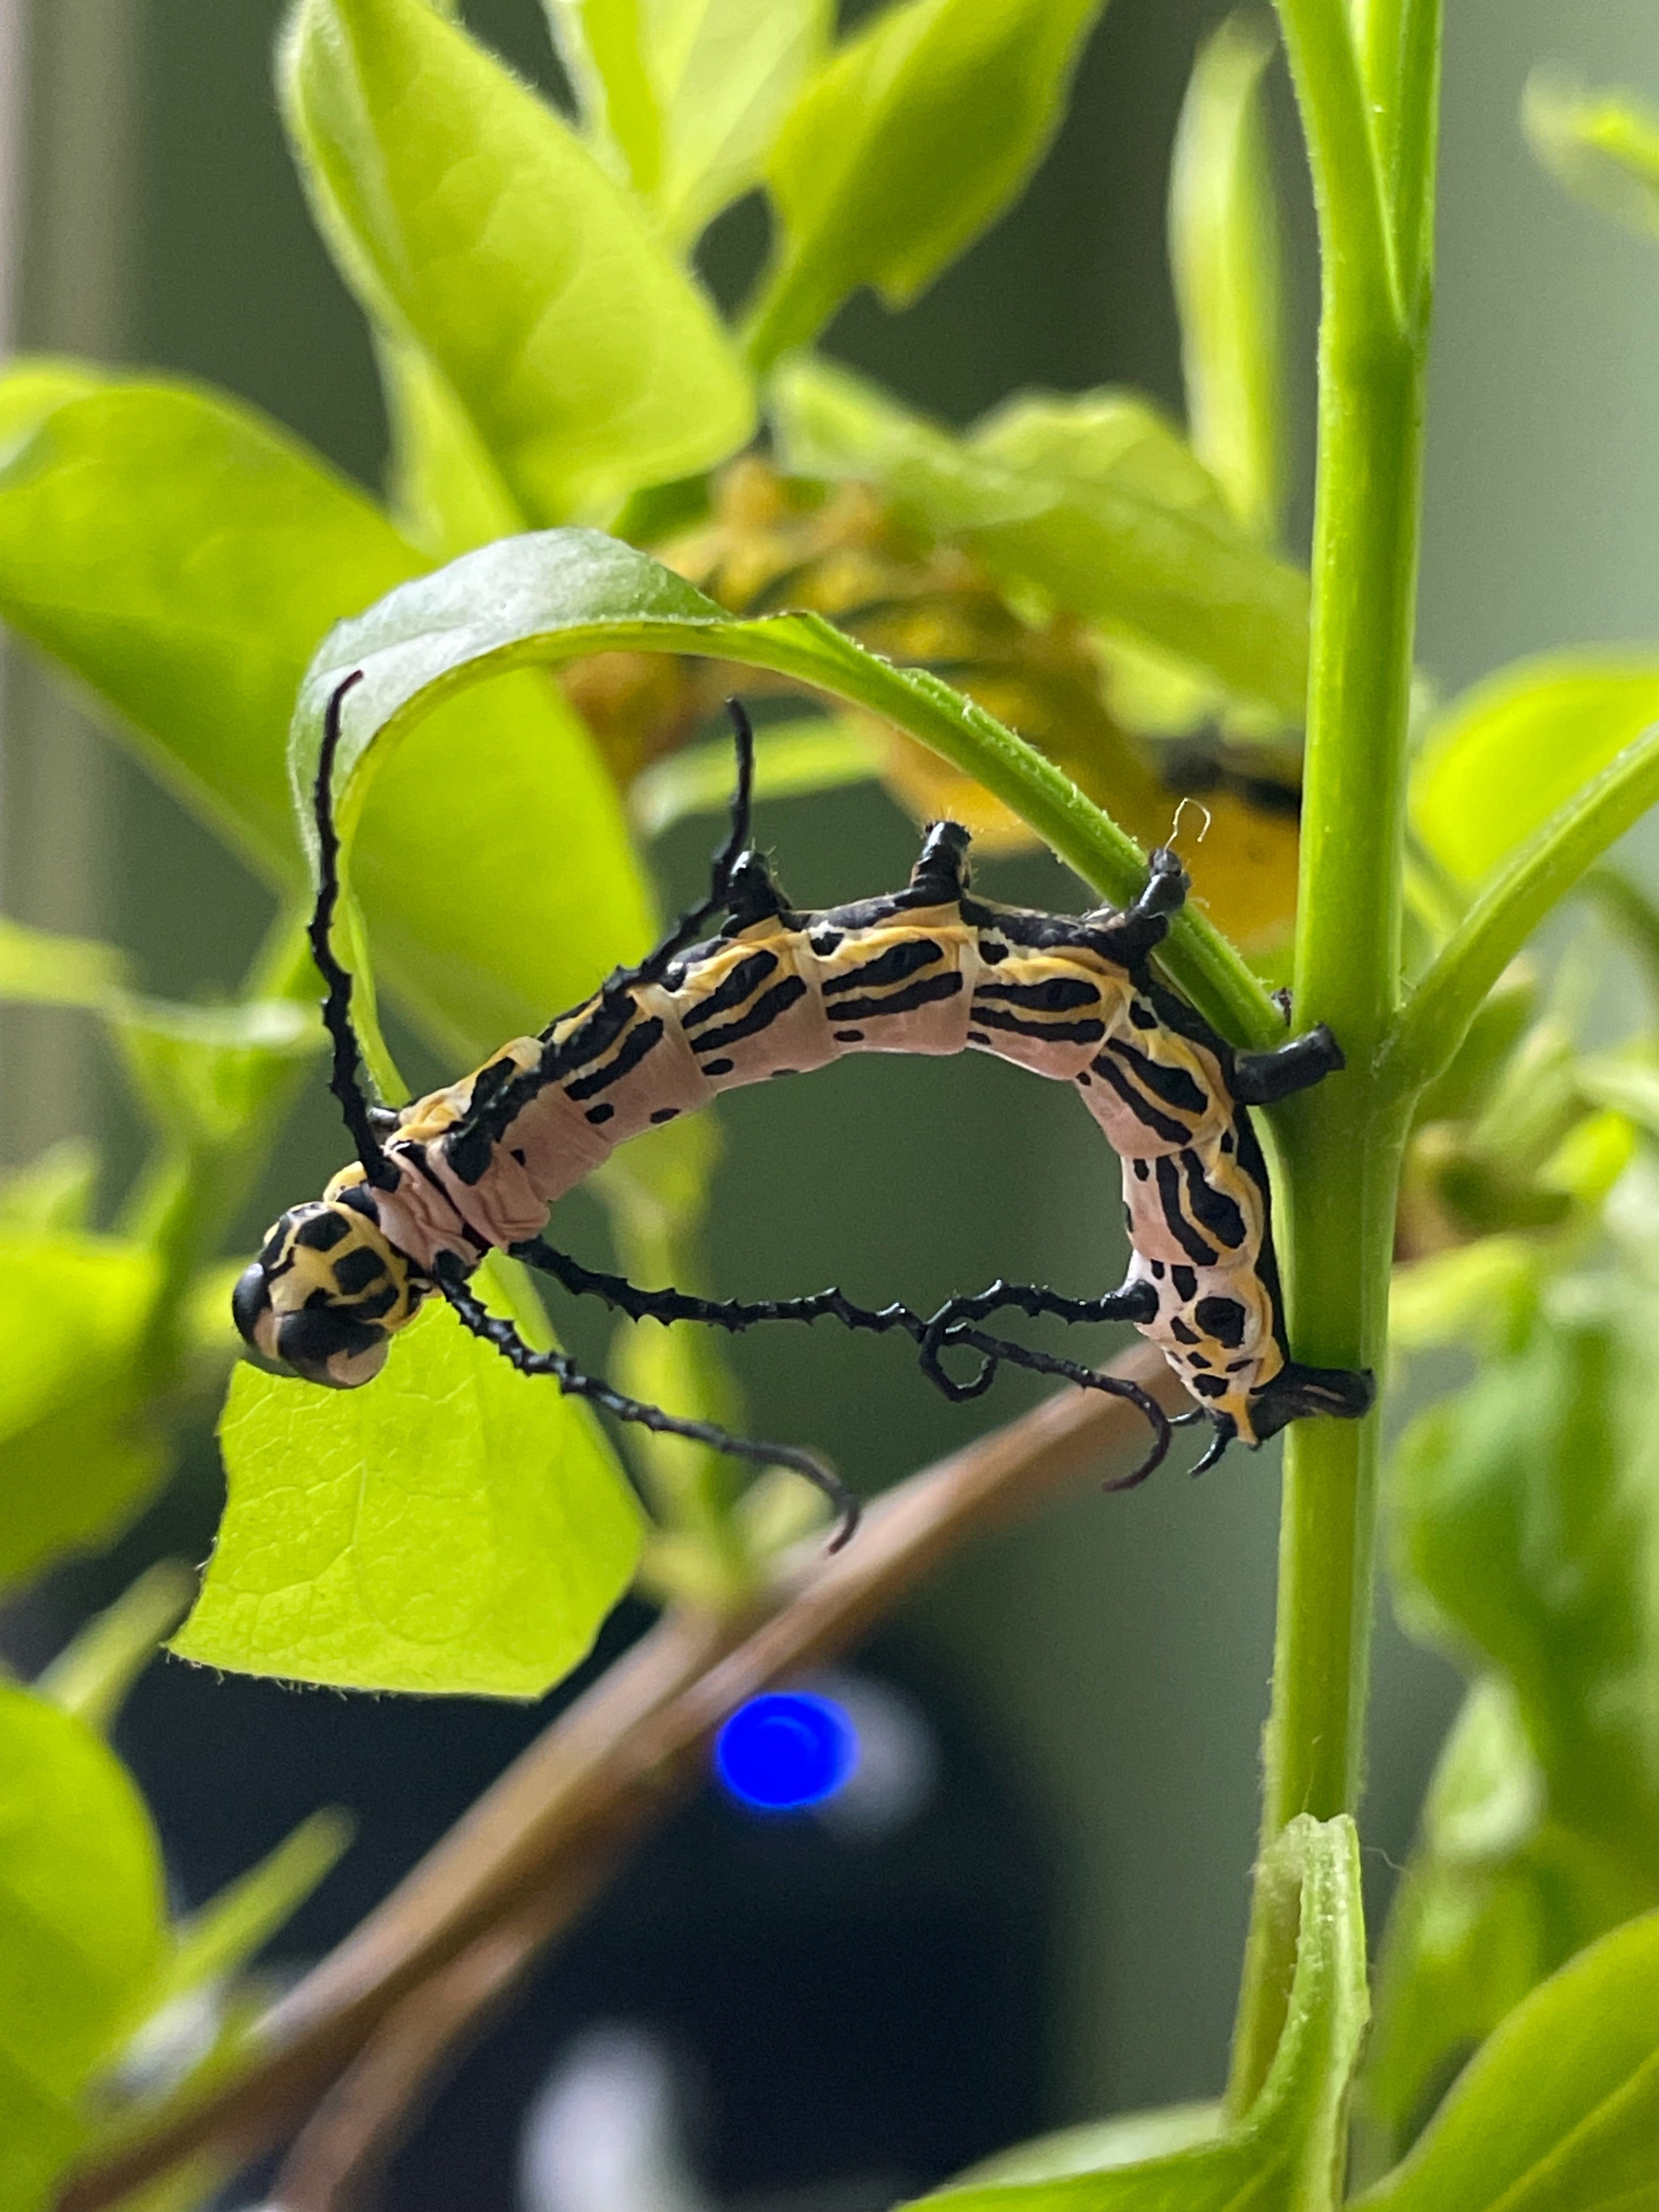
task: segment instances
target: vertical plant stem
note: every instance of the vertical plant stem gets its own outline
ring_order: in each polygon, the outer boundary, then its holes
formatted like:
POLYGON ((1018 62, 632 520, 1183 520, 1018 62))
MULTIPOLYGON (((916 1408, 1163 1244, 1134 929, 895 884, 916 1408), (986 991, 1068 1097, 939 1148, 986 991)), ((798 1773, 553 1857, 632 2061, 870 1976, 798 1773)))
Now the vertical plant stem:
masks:
MULTIPOLYGON (((1389 180, 1416 231, 1431 199, 1434 68, 1406 67, 1391 86, 1370 85, 1370 118, 1344 0, 1282 0, 1280 9, 1314 168, 1323 268, 1311 665, 1295 993, 1297 1027, 1328 1022, 1347 1054, 1348 1068, 1283 1111, 1277 1122, 1284 1198, 1279 1244, 1294 1354, 1310 1364, 1377 1368, 1382 1355, 1395 1193, 1409 1105, 1377 1073, 1399 1001, 1407 726, 1413 654, 1428 294, 1426 255, 1402 257, 1372 146, 1413 148, 1425 173, 1389 180), (1363 147, 1374 191, 1353 173, 1363 147)), ((1298 1424, 1286 1437, 1273 1702, 1265 1747, 1263 1850, 1298 1813, 1325 1819, 1354 1808, 1361 1780, 1375 1526, 1377 1422, 1298 1424)), ((1297 1935, 1259 1882, 1245 1963, 1228 2101, 1242 2112, 1261 2087, 1284 2022, 1297 1935)))

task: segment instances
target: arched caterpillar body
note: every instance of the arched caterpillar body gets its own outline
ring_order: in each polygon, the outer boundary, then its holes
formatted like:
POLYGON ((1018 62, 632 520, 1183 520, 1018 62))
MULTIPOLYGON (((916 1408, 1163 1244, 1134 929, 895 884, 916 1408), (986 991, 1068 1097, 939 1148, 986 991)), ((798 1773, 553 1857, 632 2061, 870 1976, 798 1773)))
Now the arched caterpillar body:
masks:
MULTIPOLYGON (((318 782, 325 866, 313 941, 330 988, 336 1085, 361 1153, 316 1201, 285 1213, 236 1290, 236 1320, 252 1346, 313 1380, 349 1388, 378 1372, 391 1338, 434 1289, 505 1350, 510 1334, 464 1287, 486 1251, 506 1249, 631 1311, 684 1314, 740 1328, 757 1319, 836 1314, 859 1326, 907 1328, 938 1380, 940 1348, 965 1341, 986 1357, 977 1389, 1005 1356, 1091 1381, 1091 1373, 982 1334, 974 1325, 1007 1304, 1076 1320, 1127 1319, 1159 1346, 1216 1428, 1212 1457, 1234 1437, 1256 1445, 1297 1418, 1322 1412, 1357 1418, 1373 1395, 1369 1375, 1303 1366, 1289 1357, 1272 1240, 1270 1187, 1248 1109, 1305 1087, 1342 1063, 1334 1039, 1322 1027, 1267 1053, 1237 1053, 1149 965, 1188 887, 1174 853, 1154 852, 1146 888, 1132 906, 1073 917, 998 905, 971 895, 965 830, 945 822, 931 830, 905 890, 817 914, 793 912, 747 838, 747 726, 738 710, 740 784, 732 837, 716 861, 712 895, 650 955, 532 1037, 514 1038, 471 1075, 393 1114, 367 1107, 357 1084, 347 978, 328 943, 337 885, 328 793, 341 694, 335 695, 318 782), (550 1208, 624 1141, 741 1085, 809 1070, 860 1050, 950 1054, 984 1051, 1074 1088, 1120 1156, 1133 1261, 1120 1291, 1085 1302, 1000 1285, 979 1297, 954 1300, 926 1324, 902 1306, 872 1315, 831 1293, 771 1307, 720 1307, 592 1275, 541 1241, 550 1208), (726 927, 707 942, 690 941, 721 910, 726 927)), ((586 1391, 633 1419, 653 1414, 593 1384, 586 1391)), ((799 1466, 802 1455, 726 1438, 726 1445, 799 1466)))

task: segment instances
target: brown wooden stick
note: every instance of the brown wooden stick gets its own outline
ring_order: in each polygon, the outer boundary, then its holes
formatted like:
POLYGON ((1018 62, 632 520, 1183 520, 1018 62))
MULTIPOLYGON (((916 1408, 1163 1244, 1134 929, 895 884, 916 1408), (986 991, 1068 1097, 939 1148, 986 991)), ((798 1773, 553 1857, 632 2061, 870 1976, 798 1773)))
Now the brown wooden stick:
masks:
MULTIPOLYGON (((668 1614, 538 1739, 359 1927, 272 2008, 252 2038, 248 2068, 82 2171, 61 2198, 62 2212, 96 2212, 207 2145, 248 2158, 292 2130, 404 2000, 501 1926, 528 1912, 572 1863, 609 1866, 702 1775, 708 1736, 749 1696, 848 1649, 938 1561, 975 1530, 1030 1510, 1106 1455, 1140 1441, 1142 1419, 1122 1399, 1070 1390, 890 1490, 867 1512, 858 1540, 842 1553, 797 1565, 746 1620, 668 1614)), ((1107 1370, 1138 1382, 1170 1406, 1186 1402, 1159 1354, 1137 1346, 1107 1370)), ((578 1881, 542 1942, 568 1924, 591 1893, 578 1881)))

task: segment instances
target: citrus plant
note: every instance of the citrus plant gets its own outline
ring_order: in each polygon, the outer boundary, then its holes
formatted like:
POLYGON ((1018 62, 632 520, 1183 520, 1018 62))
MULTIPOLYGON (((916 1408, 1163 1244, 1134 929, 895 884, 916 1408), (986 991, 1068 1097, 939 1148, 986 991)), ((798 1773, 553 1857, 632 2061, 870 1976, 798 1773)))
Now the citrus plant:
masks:
MULTIPOLYGON (((393 445, 383 501, 233 397, 65 361, 20 361, 0 375, 0 616, 80 684, 113 730, 270 888, 270 935, 241 995, 222 1006, 161 1004, 112 949, 5 925, 0 992, 84 1009, 115 1039, 153 1156, 112 1223, 95 1227, 87 1161, 59 1150, 0 1191, 0 1573, 15 1586, 74 1549, 107 1544, 166 1477, 181 1426, 222 1394, 229 1501, 216 1549, 173 1650, 218 1667, 354 1688, 535 1695, 563 1679, 631 1585, 702 1624, 710 1665, 769 1605, 787 1612, 793 1499, 659 1439, 636 1457, 645 1516, 587 1413, 511 1371, 440 1310, 371 1389, 343 1398, 231 1364, 232 1227, 300 1085, 318 1076, 307 802, 325 701, 346 672, 362 671, 338 766, 361 1006, 376 1077, 405 1096, 367 987, 459 1069, 580 996, 650 940, 658 915, 640 840, 723 800, 727 757, 707 735, 734 667, 749 692, 790 702, 762 731, 761 789, 803 793, 878 775, 913 810, 957 812, 1004 844, 1041 841, 1100 899, 1124 902, 1195 781, 1212 817, 1168 975, 1225 1036, 1261 1049, 1284 1037, 1286 984, 1298 1028, 1327 1022, 1346 1071, 1271 1115, 1285 1296, 1299 1358, 1389 1374, 1420 1346, 1458 1345, 1471 1377, 1404 1432, 1388 1486, 1401 1610, 1472 1675, 1371 1989, 1358 1878, 1364 1700, 1384 1424, 1298 1424, 1286 1446, 1264 1823, 1231 2079, 1216 2106, 1133 2116, 1019 2148, 949 2186, 946 2200, 1010 2210, 1635 2206, 1659 2200, 1659 1743, 1650 1590, 1659 1488, 1650 1395, 1659 1043, 1650 1018, 1589 1049, 1574 997, 1515 964, 1545 915, 1583 892, 1583 960, 1609 933, 1659 981, 1659 917, 1600 857, 1659 798, 1659 649, 1571 653, 1504 671, 1437 708, 1414 653, 1440 11, 1434 0, 1278 0, 1322 244, 1317 502, 1305 568, 1284 541, 1277 214, 1263 115, 1264 21, 1225 21, 1203 48, 1176 145, 1170 214, 1188 418, 1182 426, 1139 394, 1017 394, 965 432, 924 418, 817 349, 837 308, 860 287, 902 307, 1010 203, 1042 155, 1098 0, 901 0, 838 39, 826 0, 543 0, 573 111, 557 109, 480 45, 441 0, 297 0, 276 80, 296 163, 376 343, 393 445), (736 317, 725 319, 696 273, 708 224, 764 193, 771 257, 736 317)), ((131 1676, 181 1609, 176 1589, 149 1580, 0 1712, 0 2208, 93 2207, 166 2177, 167 2202, 205 2199, 240 2158, 303 2118, 386 2012, 338 1999, 321 2035, 304 2004, 262 2017, 234 1977, 342 1838, 324 1820, 193 1921, 170 1923, 157 1844, 131 1782, 100 1739, 131 1676), (211 1984, 222 1996, 210 2045, 160 2071, 131 2063, 181 1996, 211 1984)), ((710 1150, 696 1123, 625 1152, 603 1187, 625 1263, 649 1281, 694 1276, 710 1150)), ((1528 105, 1543 156, 1575 185, 1651 227, 1659 133, 1630 102, 1540 84, 1528 105)), ((629 1387, 688 1410, 722 1413, 733 1387, 706 1346, 643 1334, 624 1354, 629 1387)), ((605 1776, 666 1771, 720 1716, 707 1698, 624 1711, 605 1776)), ((384 2000, 415 1999, 489 1923, 409 1948, 384 2000)), ((528 1820, 499 1865, 502 1925, 531 1953, 552 1924, 524 1917, 528 1820)), ((489 1294, 545 1343, 547 1322, 509 1265, 489 1294)))

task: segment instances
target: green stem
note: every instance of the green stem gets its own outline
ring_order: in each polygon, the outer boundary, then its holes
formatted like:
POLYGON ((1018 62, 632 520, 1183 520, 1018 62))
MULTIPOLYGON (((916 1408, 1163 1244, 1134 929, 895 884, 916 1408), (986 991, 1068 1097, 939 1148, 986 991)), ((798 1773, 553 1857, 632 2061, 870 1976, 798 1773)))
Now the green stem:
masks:
MULTIPOLYGON (((1295 992, 1297 1027, 1328 1021, 1347 1054, 1348 1068, 1283 1111, 1276 1121, 1283 1189, 1279 1237, 1291 1340, 1297 1358, 1313 1364, 1377 1368, 1383 1350, 1395 1193, 1408 1119, 1398 1089, 1378 1082, 1377 1066, 1398 1011, 1404 858, 1406 748, 1414 632, 1426 332, 1426 275, 1402 313, 1390 222, 1384 216, 1345 0, 1282 0, 1280 9, 1314 168, 1323 258, 1311 669, 1295 992)), ((1326 1820, 1355 1807, 1361 1774, 1371 1598, 1377 1443, 1376 1415, 1361 1424, 1304 1421, 1286 1437, 1273 1703, 1265 1745, 1263 1851, 1298 1813, 1326 1820)), ((1294 1963, 1294 1936, 1259 1880, 1241 1994, 1229 2104, 1242 2112, 1259 2092, 1281 2031, 1294 1963)), ((1384 112, 1380 137, 1427 159, 1431 126, 1384 112)), ((1401 100, 1433 101, 1433 71, 1402 70, 1401 100)), ((1426 206, 1428 179, 1420 178, 1399 195, 1426 206)))

